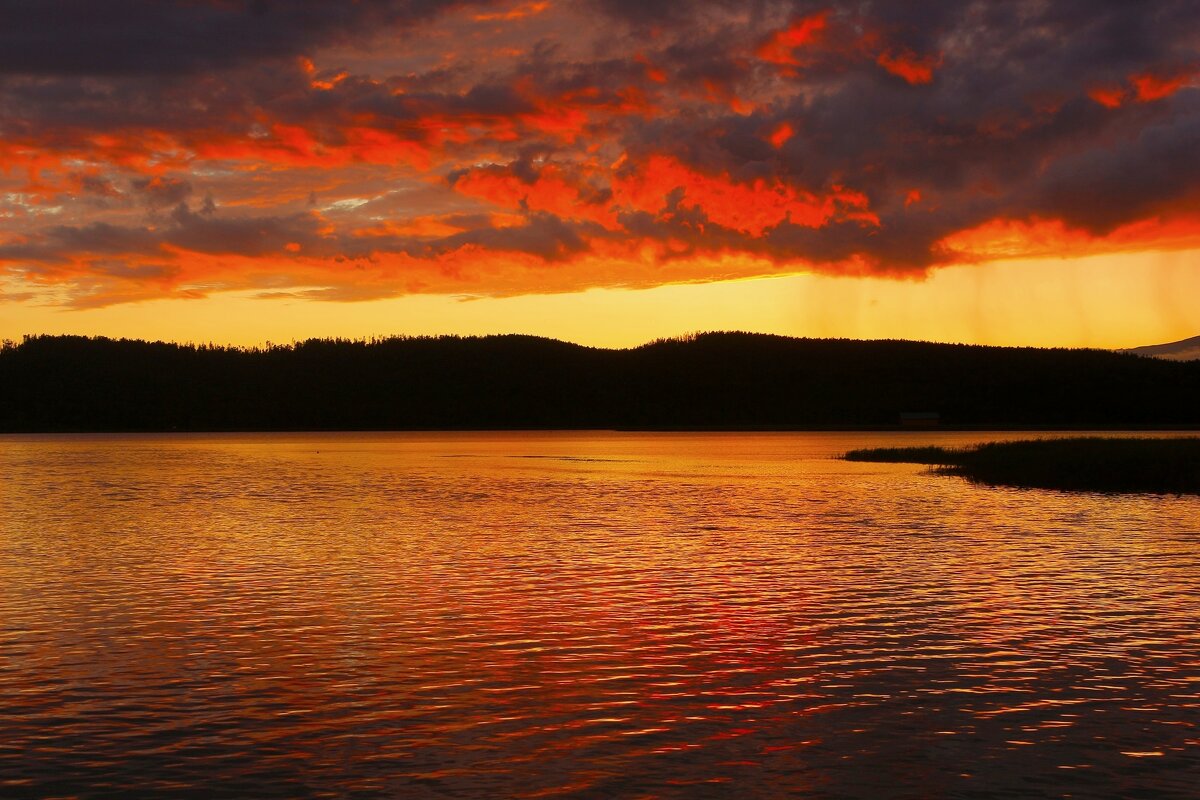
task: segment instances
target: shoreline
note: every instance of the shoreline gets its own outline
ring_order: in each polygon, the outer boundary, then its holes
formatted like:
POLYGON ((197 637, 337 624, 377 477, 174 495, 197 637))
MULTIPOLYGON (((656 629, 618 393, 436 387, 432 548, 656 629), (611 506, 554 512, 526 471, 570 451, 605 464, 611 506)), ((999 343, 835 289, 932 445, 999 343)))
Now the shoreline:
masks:
POLYGON ((848 451, 841 456, 846 461, 880 463, 908 463, 930 465, 934 474, 962 477, 973 483, 1006 487, 1115 494, 1135 493, 1200 495, 1200 437, 1181 436, 1165 438, 1095 436, 988 442, 966 447, 931 446, 867 448, 848 451))

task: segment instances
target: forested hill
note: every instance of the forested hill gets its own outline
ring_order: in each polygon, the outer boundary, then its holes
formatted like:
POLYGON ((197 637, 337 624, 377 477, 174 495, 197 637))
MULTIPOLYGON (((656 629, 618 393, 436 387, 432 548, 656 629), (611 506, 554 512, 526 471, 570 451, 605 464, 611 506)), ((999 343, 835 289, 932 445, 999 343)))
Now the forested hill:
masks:
POLYGON ((937 412, 943 426, 1055 427, 1183 426, 1200 425, 1200 363, 1180 363, 1094 350, 1003 348, 896 341, 819 340, 736 333, 711 333, 623 350, 597 349, 528 336, 398 338, 369 341, 311 340, 288 346, 246 349, 76 337, 35 336, 0 348, 0 432, 381 429, 886 427, 896 425, 903 412, 937 412))

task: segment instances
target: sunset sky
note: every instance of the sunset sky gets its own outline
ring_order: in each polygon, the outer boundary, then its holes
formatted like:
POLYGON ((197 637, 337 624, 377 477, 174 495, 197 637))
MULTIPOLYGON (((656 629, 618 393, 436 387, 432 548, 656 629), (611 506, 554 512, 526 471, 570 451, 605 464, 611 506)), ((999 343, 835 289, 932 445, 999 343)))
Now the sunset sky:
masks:
POLYGON ((848 2, 589 0, 568 1, 300 0, 0 0, 0 339, 59 332, 247 344, 320 336, 523 332, 616 347, 698 330, 739 329, 812 336, 895 337, 983 343, 1122 347, 1200 335, 1200 18, 1194 0, 1067 0, 848 2))

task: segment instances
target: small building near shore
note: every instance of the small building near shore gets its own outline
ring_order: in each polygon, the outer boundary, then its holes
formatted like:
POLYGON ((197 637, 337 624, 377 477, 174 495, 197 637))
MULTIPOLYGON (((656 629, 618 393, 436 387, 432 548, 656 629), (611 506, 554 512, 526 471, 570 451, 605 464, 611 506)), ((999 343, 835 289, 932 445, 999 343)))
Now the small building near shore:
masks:
POLYGON ((899 423, 901 427, 915 427, 920 428, 937 427, 940 423, 940 414, 937 412, 923 411, 911 411, 907 412, 900 412, 899 417, 899 423))

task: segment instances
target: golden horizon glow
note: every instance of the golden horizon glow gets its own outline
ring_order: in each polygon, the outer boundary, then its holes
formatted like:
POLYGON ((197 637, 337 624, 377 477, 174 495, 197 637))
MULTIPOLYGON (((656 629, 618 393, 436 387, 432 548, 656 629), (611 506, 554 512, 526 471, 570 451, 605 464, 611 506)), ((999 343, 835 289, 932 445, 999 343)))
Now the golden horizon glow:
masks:
POLYGON ((467 299, 451 295, 421 295, 351 302, 314 301, 296 298, 263 299, 257 292, 225 292, 194 300, 160 299, 89 309, 11 303, 0 307, 0 339, 18 340, 25 334, 71 334, 249 346, 325 337, 366 338, 374 336, 532 334, 598 347, 631 347, 656 339, 709 330, 735 330, 821 338, 906 339, 1008 346, 1124 348, 1179 340, 1200 334, 1200 249, 1157 253, 1107 254, 1068 259, 1006 260, 941 268, 922 280, 805 274, 633 289, 591 289, 581 292, 467 299))

